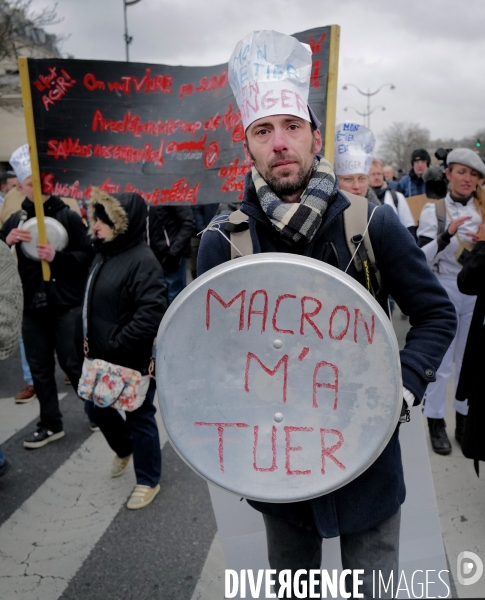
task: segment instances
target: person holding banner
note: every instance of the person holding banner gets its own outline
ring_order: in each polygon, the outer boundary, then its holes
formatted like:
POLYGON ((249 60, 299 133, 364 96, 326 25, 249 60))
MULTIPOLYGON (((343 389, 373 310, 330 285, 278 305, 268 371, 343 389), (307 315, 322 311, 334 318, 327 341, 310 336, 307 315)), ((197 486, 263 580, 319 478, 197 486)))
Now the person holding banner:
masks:
MULTIPOLYGON (((344 213, 350 206, 349 199, 338 190, 337 179, 330 163, 318 154, 322 147, 319 123, 308 105, 309 86, 312 67, 311 50, 292 37, 273 31, 258 31, 248 35, 238 43, 229 62, 229 80, 241 112, 247 148, 254 164, 246 177, 241 209, 249 218, 249 231, 254 253, 283 252, 312 257, 343 270, 359 281, 344 234, 344 213)), ((386 580, 398 567, 400 506, 406 497, 397 427, 382 454, 359 476, 338 490, 311 500, 292 503, 269 503, 250 501, 251 506, 264 514, 270 566, 275 570, 321 569, 321 539, 340 536, 343 569, 365 569, 363 591, 365 597, 372 597, 372 568, 379 569, 386 580)), ((366 205, 370 221, 369 232, 385 289, 411 317, 413 326, 401 355, 404 396, 407 405, 420 402, 454 334, 456 323, 453 307, 426 263, 425 258, 390 206, 366 205)), ((231 259, 230 229, 224 230, 220 217, 215 227, 207 229, 201 240, 198 267, 199 275, 231 259)))
MULTIPOLYGON (((479 179, 485 175, 485 164, 475 152, 469 149, 459 148, 448 153, 446 174, 449 184, 449 191, 445 198, 435 203, 428 203, 423 207, 417 232, 419 245, 425 254, 429 264, 436 273, 439 281, 447 292, 455 307, 458 318, 458 328, 456 337, 450 346, 436 375, 436 381, 431 384, 426 393, 424 413, 427 417, 432 448, 438 454, 447 455, 451 453, 452 449, 446 430, 445 416, 446 412, 446 389, 455 363, 455 392, 457 387, 467 338, 476 298, 460 292, 457 283, 457 277, 478 238, 477 232, 485 217, 485 193, 479 183, 479 179)), ((455 438, 461 444, 468 408, 467 400, 454 400, 456 419, 455 438)))
POLYGON ((36 247, 38 258, 34 258, 23 251, 22 244, 32 242, 32 233, 21 226, 24 221, 35 217, 35 208, 33 198, 32 173, 29 149, 27 144, 14 151, 10 160, 20 182, 20 187, 26 198, 22 204, 22 210, 11 215, 0 230, 0 238, 11 247, 19 245, 21 249, 17 254, 19 271, 24 291, 24 307, 22 333, 27 357, 40 407, 40 419, 36 430, 24 442, 24 448, 37 449, 65 436, 59 404, 55 373, 55 352, 62 369, 76 388, 81 372, 81 366, 74 344, 75 325, 80 316, 82 294, 93 255, 87 236, 87 230, 79 214, 73 211, 57 196, 44 196, 44 210, 46 217, 50 217, 59 223, 67 233, 67 246, 62 250, 55 250, 52 245, 39 243, 36 247), (48 283, 43 280, 40 259, 50 262, 52 277, 48 283))

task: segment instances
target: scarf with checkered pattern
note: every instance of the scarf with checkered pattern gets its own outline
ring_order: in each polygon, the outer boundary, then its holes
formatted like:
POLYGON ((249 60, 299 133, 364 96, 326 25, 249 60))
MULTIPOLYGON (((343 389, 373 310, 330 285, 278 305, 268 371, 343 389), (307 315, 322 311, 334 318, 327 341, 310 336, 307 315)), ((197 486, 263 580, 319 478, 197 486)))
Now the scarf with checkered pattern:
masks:
POLYGON ((303 240, 310 242, 321 224, 323 216, 327 208, 329 198, 337 192, 335 175, 329 162, 324 158, 314 157, 314 161, 312 173, 310 180, 298 203, 285 203, 276 195, 253 165, 252 170, 252 177, 261 206, 273 225, 281 234, 288 243, 297 243, 303 240))

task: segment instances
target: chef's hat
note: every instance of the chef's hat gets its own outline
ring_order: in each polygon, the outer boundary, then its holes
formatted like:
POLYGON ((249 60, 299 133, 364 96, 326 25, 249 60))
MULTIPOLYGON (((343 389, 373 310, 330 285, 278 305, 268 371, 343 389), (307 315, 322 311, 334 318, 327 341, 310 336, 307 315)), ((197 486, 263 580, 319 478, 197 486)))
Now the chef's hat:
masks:
POLYGON ((11 165, 14 170, 18 180, 21 184, 28 177, 32 175, 32 170, 31 165, 29 148, 28 144, 25 144, 15 150, 12 154, 9 161, 11 165))
POLYGON ((263 117, 279 114, 289 114, 312 122, 308 105, 309 88, 312 64, 312 53, 309 46, 301 43, 294 37, 270 30, 251 32, 238 43, 229 61, 228 67, 230 84, 241 112, 241 116, 245 130, 254 121, 263 117))
POLYGON ((339 175, 362 174, 368 174, 372 163, 375 145, 375 137, 371 130, 364 126, 353 122, 344 122, 336 126, 335 143, 335 173, 339 175))

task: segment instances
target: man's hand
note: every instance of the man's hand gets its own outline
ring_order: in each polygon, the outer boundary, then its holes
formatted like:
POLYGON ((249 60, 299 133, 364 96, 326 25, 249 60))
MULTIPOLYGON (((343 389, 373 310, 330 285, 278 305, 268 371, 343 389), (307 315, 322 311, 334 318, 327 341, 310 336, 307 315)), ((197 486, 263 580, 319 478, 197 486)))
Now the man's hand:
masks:
POLYGON ((40 259, 46 261, 50 263, 54 259, 56 251, 55 251, 53 247, 48 244, 46 244, 38 243, 36 246, 38 253, 40 259))
POLYGON ((30 231, 23 229, 15 228, 11 230, 6 239, 7 246, 11 246, 18 243, 24 241, 29 243, 32 239, 32 235, 30 231))

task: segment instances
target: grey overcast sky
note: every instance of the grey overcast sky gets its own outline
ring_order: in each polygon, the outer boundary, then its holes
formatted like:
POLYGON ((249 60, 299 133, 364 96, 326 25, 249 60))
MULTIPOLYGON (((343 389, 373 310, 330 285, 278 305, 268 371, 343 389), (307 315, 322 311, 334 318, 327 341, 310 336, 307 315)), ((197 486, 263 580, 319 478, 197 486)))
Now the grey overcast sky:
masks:
MULTIPOLYGON (((319 26, 337 24, 341 26, 338 105, 337 120, 362 120, 353 110, 343 111, 348 106, 364 112, 366 99, 353 88, 343 92, 342 85, 348 82, 372 91, 384 83, 394 83, 396 90, 385 88, 373 98, 371 108, 383 105, 387 110, 377 110, 372 116, 371 127, 377 136, 386 127, 396 121, 414 122, 429 129, 433 138, 453 137, 457 139, 470 135, 485 127, 485 0, 473 0, 344 0, 142 0, 128 9, 129 34, 133 36, 130 53, 131 61, 190 66, 226 63, 238 40, 255 29, 272 29, 289 34, 319 26)), ((47 29, 53 33, 71 35, 62 45, 62 52, 78 58, 116 60, 124 60, 123 0, 59 0, 57 9, 64 22, 47 29)), ((49 5, 49 0, 34 0, 32 6, 35 10, 49 5)))

